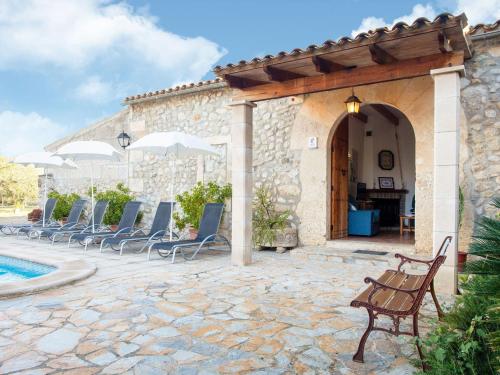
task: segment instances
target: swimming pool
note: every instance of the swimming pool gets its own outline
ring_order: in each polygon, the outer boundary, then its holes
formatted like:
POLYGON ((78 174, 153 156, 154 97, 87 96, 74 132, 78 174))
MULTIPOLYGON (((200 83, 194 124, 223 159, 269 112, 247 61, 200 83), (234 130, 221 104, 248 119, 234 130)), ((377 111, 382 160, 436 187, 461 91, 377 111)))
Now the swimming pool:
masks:
POLYGON ((31 279, 48 274, 56 269, 55 267, 12 257, 0 255, 0 283, 9 282, 13 282, 21 280, 31 279))

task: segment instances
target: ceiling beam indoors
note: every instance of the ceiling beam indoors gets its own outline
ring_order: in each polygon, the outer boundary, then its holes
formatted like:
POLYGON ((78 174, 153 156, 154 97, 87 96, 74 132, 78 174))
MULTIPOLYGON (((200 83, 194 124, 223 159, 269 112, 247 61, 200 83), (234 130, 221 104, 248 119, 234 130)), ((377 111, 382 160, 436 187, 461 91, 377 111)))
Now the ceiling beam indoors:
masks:
POLYGON ((362 122, 366 124, 368 121, 368 116, 365 114, 361 112, 357 113, 355 113, 351 114, 351 116, 362 122))
POLYGON ((390 54, 385 50, 383 48, 376 44, 370 44, 369 49, 371 56, 372 61, 380 65, 393 63, 399 61, 395 57, 390 54))
POLYGON ((371 104, 372 108, 375 110, 387 120, 394 125, 397 126, 399 125, 399 120, 397 116, 396 116, 388 109, 384 105, 380 104, 371 104))

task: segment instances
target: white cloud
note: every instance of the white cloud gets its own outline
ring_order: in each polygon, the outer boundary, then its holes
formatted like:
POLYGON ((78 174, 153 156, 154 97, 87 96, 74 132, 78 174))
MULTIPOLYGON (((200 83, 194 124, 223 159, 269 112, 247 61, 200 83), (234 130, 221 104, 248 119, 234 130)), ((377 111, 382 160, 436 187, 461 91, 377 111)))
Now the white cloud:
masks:
MULTIPOLYGON (((0 0, 0 7, 0 69, 34 69, 50 67, 64 68, 77 74, 88 75, 90 70, 107 71, 118 76, 113 79, 131 83, 134 86, 140 86, 146 75, 152 82, 151 76, 155 76, 157 85, 162 86, 170 81, 192 81, 201 79, 226 52, 215 43, 202 37, 185 37, 174 34, 159 27, 156 18, 148 14, 147 9, 135 9, 126 3, 113 0, 80 0, 76 1, 60 0, 0 0)), ((87 82, 83 82, 82 89, 92 90, 87 82)), ((105 88, 101 83, 100 89, 102 94, 105 88)), ((106 94, 112 94, 113 90, 109 90, 106 94)), ((98 88, 94 81, 94 89, 98 88)))
POLYGON ((498 19, 500 19, 500 0, 459 0, 457 6, 456 13, 460 13, 465 12, 469 20, 469 24, 474 25, 481 23, 490 23, 494 22, 498 19))
POLYGON ((8 111, 4 111, 0 113, 0 133, 6 140, 0 143, 0 155, 9 156, 15 156, 27 152, 38 151, 42 151, 43 147, 61 137, 65 134, 66 130, 61 126, 49 119, 42 116, 35 112, 29 113, 24 113, 8 111))
POLYGON ((407 15, 402 16, 395 19, 391 22, 386 22, 383 18, 369 17, 363 19, 360 26, 356 29, 352 31, 351 35, 354 37, 361 32, 367 32, 367 31, 386 26, 390 27, 399 22, 404 22, 410 24, 416 19, 421 17, 425 17, 429 19, 433 19, 436 16, 436 12, 433 7, 429 4, 424 5, 420 4, 416 4, 413 8, 411 13, 407 15))
POLYGON ((91 76, 78 86, 75 91, 75 96, 80 99, 96 103, 101 103, 106 102, 112 99, 116 96, 113 92, 114 90, 111 83, 105 82, 98 76, 91 76))
MULTIPOLYGON (((465 12, 469 20, 469 24, 474 25, 480 23, 487 23, 494 22, 500 18, 500 0, 459 0, 454 2, 454 6, 447 10, 456 15, 465 12)), ((361 32, 366 32, 373 29, 386 26, 390 27, 401 21, 410 24, 418 18, 425 17, 432 20, 440 13, 446 11, 440 9, 439 12, 430 4, 416 4, 409 15, 396 18, 391 22, 387 22, 384 18, 368 17, 363 19, 360 25, 357 29, 352 31, 351 35, 354 37, 361 32)))

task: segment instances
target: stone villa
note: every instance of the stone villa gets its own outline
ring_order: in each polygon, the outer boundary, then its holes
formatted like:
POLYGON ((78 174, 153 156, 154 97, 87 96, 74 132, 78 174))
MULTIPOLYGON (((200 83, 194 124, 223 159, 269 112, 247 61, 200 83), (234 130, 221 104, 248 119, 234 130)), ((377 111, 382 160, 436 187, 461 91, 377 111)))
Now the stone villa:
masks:
MULTIPOLYGON (((279 207, 292 210, 291 225, 297 228, 301 246, 320 245, 348 239, 349 199, 365 203, 365 209, 380 208, 382 232, 369 238, 379 242, 387 230, 400 227, 400 215, 415 213, 415 232, 401 238, 401 244, 410 245, 416 253, 430 256, 446 235, 454 236, 453 248, 441 273, 438 287, 449 292, 455 291, 457 250, 466 249, 474 218, 488 210, 488 201, 500 191, 500 24, 468 26, 466 15, 442 14, 434 20, 418 19, 412 25, 403 24, 359 34, 355 39, 347 38, 214 68, 217 79, 126 97, 123 110, 45 148, 51 151, 72 140, 104 140, 118 147, 116 137, 123 130, 135 140, 150 132, 176 130, 203 137, 220 151, 219 156, 179 162, 178 173, 173 177, 171 162, 143 152, 125 152, 123 162, 94 165, 94 176, 100 189, 124 181, 145 205, 146 222, 159 201, 169 199, 170 184, 174 181, 178 193, 188 189, 197 181, 233 182, 233 197, 226 225, 232 224, 233 262, 240 265, 251 262, 251 206, 253 187, 263 185, 271 188, 279 207), (360 112, 347 116, 345 100, 353 94, 361 100, 360 112), (463 224, 459 229, 459 186, 463 192, 465 205, 463 224)), ((53 185, 60 191, 87 191, 89 171, 84 166, 76 171, 53 171, 53 185)), ((398 230, 391 238, 392 245, 400 239, 398 230)))

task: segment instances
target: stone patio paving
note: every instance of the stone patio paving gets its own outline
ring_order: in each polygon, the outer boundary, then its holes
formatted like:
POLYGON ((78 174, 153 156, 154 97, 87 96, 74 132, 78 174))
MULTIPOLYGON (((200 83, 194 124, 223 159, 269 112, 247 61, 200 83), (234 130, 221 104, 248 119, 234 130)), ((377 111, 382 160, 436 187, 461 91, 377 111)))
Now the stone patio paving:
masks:
MULTIPOLYGON (((0 301, 0 373, 31 374, 159 374, 216 374, 220 373, 267 374, 410 374, 415 371, 408 359, 416 354, 410 337, 395 338, 379 332, 373 333, 368 341, 364 365, 352 362, 351 358, 367 322, 366 311, 349 307, 349 302, 364 286, 362 280, 365 275, 378 275, 386 267, 369 265, 304 262, 292 259, 289 254, 266 252, 255 253, 255 263, 245 268, 232 267, 227 253, 205 253, 198 260, 173 264, 157 256, 148 263, 144 254, 127 253, 120 257, 110 250, 102 254, 92 248, 85 257, 98 265, 98 272, 86 280, 38 294, 0 301)), ((0 241, 0 251, 17 246, 20 253, 37 252, 52 256, 78 258, 83 256, 81 249, 24 240, 2 237, 0 241)), ((427 296, 420 322, 423 330, 437 314, 427 296)))

